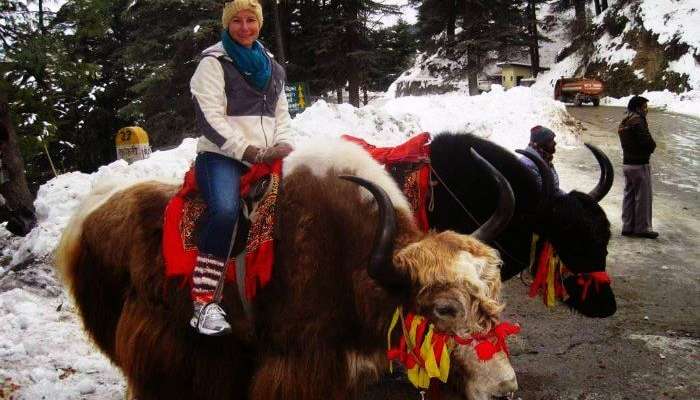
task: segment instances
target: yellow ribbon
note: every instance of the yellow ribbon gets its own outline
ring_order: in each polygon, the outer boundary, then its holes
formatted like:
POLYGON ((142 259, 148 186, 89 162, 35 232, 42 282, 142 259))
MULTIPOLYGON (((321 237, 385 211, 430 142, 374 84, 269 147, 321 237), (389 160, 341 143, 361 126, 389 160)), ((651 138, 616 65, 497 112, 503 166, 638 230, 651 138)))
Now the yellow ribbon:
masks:
MULTIPOLYGON (((443 382, 447 381, 450 368, 449 345, 446 341, 440 354, 436 357, 433 347, 437 333, 435 333, 433 324, 429 324, 423 341, 418 353, 424 362, 423 367, 418 362, 411 368, 407 368, 407 375, 411 383, 417 388, 421 388, 428 389, 431 378, 436 378, 443 382)), ((408 330, 404 334, 408 353, 412 351, 418 341, 417 334, 418 328, 426 319, 419 315, 415 315, 408 330)), ((401 307, 398 307, 393 316, 387 336, 388 344, 388 348, 391 349, 391 333, 395 327, 401 315, 401 307)), ((393 367, 389 368, 393 373, 393 367)))

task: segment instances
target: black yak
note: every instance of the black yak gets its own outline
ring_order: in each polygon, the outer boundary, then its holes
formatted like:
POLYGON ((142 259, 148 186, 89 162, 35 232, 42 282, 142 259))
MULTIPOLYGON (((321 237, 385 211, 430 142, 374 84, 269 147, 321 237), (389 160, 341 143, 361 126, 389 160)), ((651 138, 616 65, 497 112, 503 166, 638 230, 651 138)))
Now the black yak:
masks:
POLYGON ((564 277, 564 285, 569 295, 566 301, 570 307, 589 317, 608 317, 616 312, 615 297, 609 283, 595 283, 583 297, 582 292, 590 283, 590 274, 606 270, 607 247, 610 237, 610 224, 605 213, 597 203, 606 195, 612 185, 613 171, 609 159, 595 147, 587 145, 596 157, 601 169, 599 183, 589 194, 574 191, 562 196, 553 196, 551 171, 537 158, 543 181, 541 190, 534 176, 522 164, 513 153, 490 141, 470 134, 456 134, 444 133, 434 137, 430 145, 430 161, 433 169, 432 179, 437 182, 434 188, 434 208, 428 214, 430 228, 440 230, 448 229, 463 233, 471 232, 494 211, 498 194, 497 189, 490 177, 482 172, 468 155, 470 149, 474 149, 505 176, 513 190, 516 202, 514 215, 509 225, 496 239, 493 244, 499 251, 504 263, 501 272, 503 280, 509 280, 529 265, 533 232, 550 242, 572 275, 564 277))

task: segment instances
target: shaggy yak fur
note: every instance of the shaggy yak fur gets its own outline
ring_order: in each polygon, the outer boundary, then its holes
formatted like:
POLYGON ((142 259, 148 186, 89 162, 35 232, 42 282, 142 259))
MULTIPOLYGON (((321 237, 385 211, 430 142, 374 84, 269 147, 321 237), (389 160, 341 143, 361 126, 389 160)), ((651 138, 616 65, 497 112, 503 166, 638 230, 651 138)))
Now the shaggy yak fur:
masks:
MULTIPOLYGON (((503 174, 510 184, 515 196, 515 212, 510 224, 494 243, 499 250, 504 263, 501 272, 502 280, 508 280, 528 266, 533 232, 552 243, 562 261, 574 273, 605 271, 608 242, 610 238, 610 224, 603 209, 587 194, 575 190, 564 196, 555 196, 544 212, 537 212, 541 195, 535 177, 522 164, 513 153, 489 141, 470 134, 440 134, 431 141, 431 163, 435 171, 477 221, 484 222, 494 210, 497 189, 493 181, 479 170, 468 155, 469 149, 473 148, 503 174)), ((439 184, 434 189, 435 208, 429 215, 430 228, 440 230, 448 229, 463 233, 473 232, 477 225, 464 211, 443 186, 439 184)), ((581 288, 576 283, 576 276, 569 276, 564 283, 570 296, 566 304, 588 317, 608 317, 616 312, 616 300, 610 285, 600 285, 599 290, 590 290, 585 301, 581 301, 581 288)))
MULTIPOLYGON (((101 350, 122 370, 128 381, 131 395, 140 400, 161 399, 351 399, 388 370, 386 335, 392 314, 397 306, 425 314, 441 331, 463 335, 491 329, 497 322, 503 306, 500 300, 499 258, 497 252, 473 238, 451 232, 424 234, 417 229, 405 202, 395 206, 397 229, 391 263, 393 270, 407 278, 407 286, 387 289, 369 277, 366 269, 379 222, 376 202, 363 188, 338 178, 338 172, 353 174, 354 170, 329 171, 321 176, 302 166, 285 176, 278 202, 278 220, 275 232, 275 264, 271 282, 258 293, 253 305, 253 323, 246 316, 234 284, 226 285, 223 302, 234 332, 221 338, 198 335, 187 323, 193 312, 187 284, 165 278, 161 244, 164 207, 179 187, 155 182, 140 183, 120 191, 98 194, 94 204, 74 219, 62 238, 56 259, 76 301, 86 329, 101 350)), ((490 362, 479 362, 470 346, 458 346, 452 353, 453 370, 447 383, 463 397, 477 399, 501 396, 518 388, 512 368, 503 354, 490 362)))

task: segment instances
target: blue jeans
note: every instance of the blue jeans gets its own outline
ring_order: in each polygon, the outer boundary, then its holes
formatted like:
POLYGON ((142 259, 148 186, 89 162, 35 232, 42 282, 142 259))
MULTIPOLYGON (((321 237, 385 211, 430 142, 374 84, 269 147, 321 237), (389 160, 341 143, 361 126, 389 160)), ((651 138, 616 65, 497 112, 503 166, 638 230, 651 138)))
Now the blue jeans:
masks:
POLYGON ((245 172, 247 167, 239 161, 219 154, 208 152, 202 152, 197 155, 195 162, 195 171, 198 188, 207 206, 206 210, 200 222, 198 243, 199 253, 211 255, 224 260, 227 257, 231 243, 233 231, 237 221, 239 211, 240 183, 240 178, 245 172))

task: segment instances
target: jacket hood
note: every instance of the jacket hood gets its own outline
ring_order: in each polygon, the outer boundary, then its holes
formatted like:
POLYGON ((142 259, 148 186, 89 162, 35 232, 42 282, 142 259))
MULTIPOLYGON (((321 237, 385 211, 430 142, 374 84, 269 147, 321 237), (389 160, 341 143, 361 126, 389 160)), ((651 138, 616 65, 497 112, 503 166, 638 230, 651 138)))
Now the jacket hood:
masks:
POLYGON ((200 55, 201 57, 210 56, 218 57, 223 55, 228 57, 221 41, 220 41, 215 44, 209 47, 202 51, 200 55))

